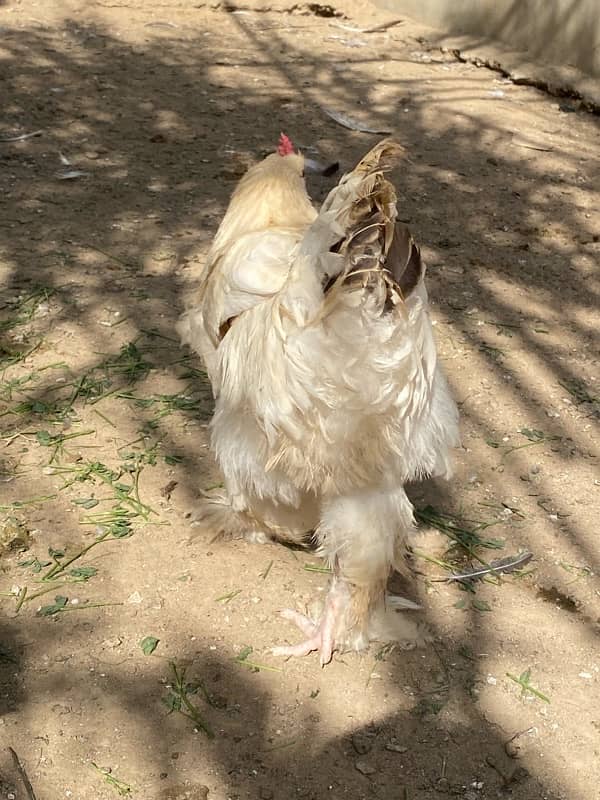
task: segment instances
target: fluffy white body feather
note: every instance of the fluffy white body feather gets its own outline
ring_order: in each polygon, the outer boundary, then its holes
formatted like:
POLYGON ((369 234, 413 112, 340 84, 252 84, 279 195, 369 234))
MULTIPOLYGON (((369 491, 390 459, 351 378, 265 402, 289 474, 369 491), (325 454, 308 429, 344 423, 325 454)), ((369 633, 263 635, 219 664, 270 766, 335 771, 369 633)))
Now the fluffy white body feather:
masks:
MULTIPOLYGON (((198 298, 180 323, 182 337, 203 355, 215 394, 215 411, 211 426, 211 444, 224 476, 225 491, 207 500, 203 516, 221 529, 253 530, 274 537, 302 543, 313 535, 335 574, 320 620, 309 619, 291 611, 284 614, 305 632, 308 640, 297 647, 277 648, 282 654, 300 655, 318 648, 325 664, 335 648, 365 646, 371 638, 417 639, 417 626, 408 616, 397 614, 398 603, 386 596, 385 586, 392 567, 402 568, 404 546, 413 524, 412 507, 403 488, 406 482, 426 475, 450 475, 450 450, 457 442, 457 411, 438 361, 421 270, 407 293, 391 275, 385 260, 392 257, 394 235, 399 242, 394 190, 383 174, 400 149, 393 143, 382 142, 332 191, 317 216, 306 195, 298 155, 270 156, 243 179, 234 196, 211 251, 198 298), (261 209, 243 219, 243 210, 259 187, 261 209)), ((419 251, 407 240, 411 259, 419 251)))

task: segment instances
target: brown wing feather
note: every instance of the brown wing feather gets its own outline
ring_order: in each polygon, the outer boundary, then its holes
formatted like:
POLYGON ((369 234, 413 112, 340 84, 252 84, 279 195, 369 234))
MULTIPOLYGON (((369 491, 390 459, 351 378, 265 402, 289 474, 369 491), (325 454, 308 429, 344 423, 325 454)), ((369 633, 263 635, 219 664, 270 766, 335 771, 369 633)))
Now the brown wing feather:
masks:
POLYGON ((421 279, 424 269, 419 250, 406 225, 396 221, 396 194, 393 186, 384 175, 395 163, 402 152, 402 147, 392 140, 385 140, 368 153, 352 172, 361 175, 361 185, 364 189, 345 211, 344 218, 345 235, 330 249, 344 256, 345 265, 340 275, 327 280, 324 286, 325 294, 342 284, 361 282, 365 288, 380 286, 383 278, 386 289, 385 310, 390 310, 400 299, 408 297, 421 279))
POLYGON ((424 273, 424 265, 421 258, 420 251, 413 238, 408 227, 404 223, 396 222, 392 242, 385 258, 385 267, 390 272, 401 291, 403 297, 408 297, 416 287, 424 273))

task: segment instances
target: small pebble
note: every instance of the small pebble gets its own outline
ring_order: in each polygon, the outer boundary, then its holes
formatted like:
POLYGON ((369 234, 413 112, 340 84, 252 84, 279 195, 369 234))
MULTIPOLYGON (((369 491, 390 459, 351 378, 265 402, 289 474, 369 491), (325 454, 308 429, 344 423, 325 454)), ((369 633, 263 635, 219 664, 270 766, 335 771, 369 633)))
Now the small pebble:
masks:
POLYGON ((408 751, 408 747, 391 742, 385 745, 385 749, 392 752, 401 753, 405 753, 408 751))
POLYGON ((371 765, 365 761, 361 760, 355 761, 355 768, 360 772, 365 775, 371 775, 375 773, 376 769, 371 765))
POLYGON ((354 749, 359 755, 363 755, 369 752, 372 748, 372 743, 369 737, 363 734, 357 733, 352 736, 352 745, 354 749))
POLYGON ((122 638, 117 636, 107 639, 102 642, 103 647, 118 648, 122 643, 122 638))
POLYGON ((504 748, 507 755, 511 758, 515 759, 520 757, 521 753, 521 747, 516 739, 507 741, 504 748))

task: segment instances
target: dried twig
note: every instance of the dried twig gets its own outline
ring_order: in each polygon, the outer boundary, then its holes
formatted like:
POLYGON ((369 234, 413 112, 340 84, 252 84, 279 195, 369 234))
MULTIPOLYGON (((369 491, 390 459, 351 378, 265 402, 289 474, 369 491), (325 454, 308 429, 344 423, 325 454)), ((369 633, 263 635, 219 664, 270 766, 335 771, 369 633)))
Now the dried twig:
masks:
POLYGON ((404 19, 396 19, 391 21, 368 28, 362 28, 337 22, 329 23, 332 25, 341 29, 361 34, 383 32, 398 25, 404 24, 404 19))
POLYGON ((511 143, 515 146, 542 152, 551 152, 555 149, 551 146, 540 145, 520 139, 513 138, 511 143))
POLYGON ((17 754, 13 748, 9 747, 8 749, 12 756, 14 763, 23 783, 27 794, 28 800, 37 800, 36 796, 25 769, 20 760, 17 754))
POLYGON ((42 135, 43 130, 39 129, 30 133, 4 137, 0 137, 0 143, 5 143, 23 141, 30 138, 36 137, 42 135))

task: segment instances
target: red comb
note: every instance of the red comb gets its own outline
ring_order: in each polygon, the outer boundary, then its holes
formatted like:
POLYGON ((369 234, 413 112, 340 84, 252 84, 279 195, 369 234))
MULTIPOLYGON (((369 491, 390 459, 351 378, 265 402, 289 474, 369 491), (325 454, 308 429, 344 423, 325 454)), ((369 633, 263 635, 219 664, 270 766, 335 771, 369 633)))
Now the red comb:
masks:
POLYGON ((289 155, 294 154, 294 147, 290 139, 287 135, 282 132, 280 135, 279 143, 277 149, 277 153, 281 156, 285 156, 289 155))

